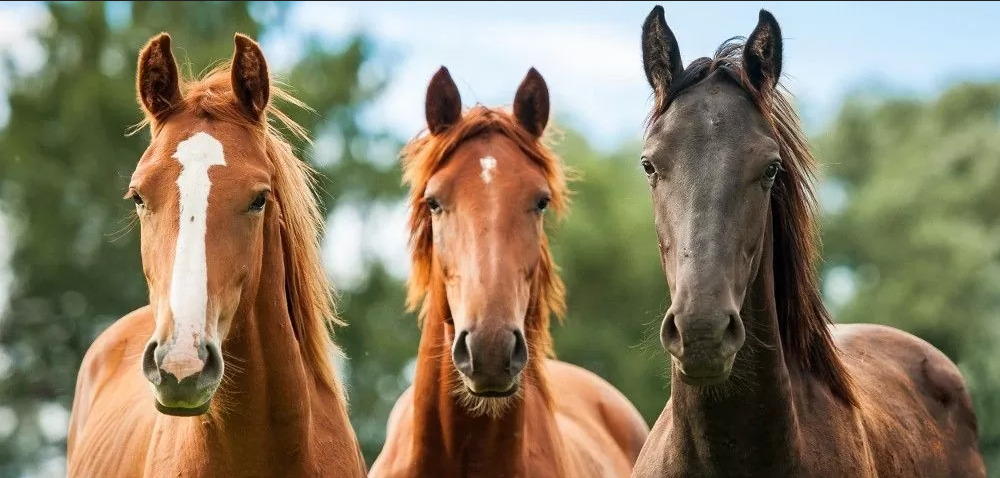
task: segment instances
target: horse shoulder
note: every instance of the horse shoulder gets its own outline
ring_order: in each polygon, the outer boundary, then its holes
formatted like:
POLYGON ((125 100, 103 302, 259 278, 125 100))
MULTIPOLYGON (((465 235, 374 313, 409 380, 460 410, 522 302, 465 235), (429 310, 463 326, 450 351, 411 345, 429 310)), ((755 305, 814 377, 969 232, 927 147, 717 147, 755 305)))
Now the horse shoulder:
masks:
POLYGON ((412 461, 413 417, 413 387, 409 386, 398 398, 390 412, 387 422, 385 445, 373 463, 368 475, 372 478, 391 478, 407 476, 408 470, 407 465, 412 461))
POLYGON ((615 387, 595 373, 576 365, 550 359, 547 363, 547 371, 555 401, 558 414, 575 423, 590 432, 596 444, 602 445, 598 450, 609 450, 604 445, 609 445, 617 448, 624 463, 631 469, 639 455, 649 433, 649 428, 645 420, 633 404, 615 387))
MULTIPOLYGON (((925 456, 935 455, 939 464, 950 463, 962 471, 962 476, 986 476, 978 449, 976 417, 970 395, 960 371, 954 362, 934 346, 922 339, 904 331, 888 326, 873 324, 849 324, 837 326, 834 330, 834 335, 845 356, 845 361, 859 387, 863 421, 869 434, 873 435, 873 445, 878 442, 878 436, 891 435, 891 431, 903 424, 913 435, 915 454, 925 456)), ((897 450, 885 450, 883 454, 900 454, 897 450)))
MULTIPOLYGON (((106 449, 114 443, 109 434, 126 435, 109 429, 120 422, 122 414, 136 415, 141 413, 128 402, 136 396, 134 392, 141 389, 141 376, 138 361, 146 341, 152 333, 153 325, 151 314, 148 306, 132 312, 112 324, 95 339, 85 354, 78 372, 70 416, 67 440, 67 456, 69 476, 80 476, 76 470, 93 468, 100 465, 93 461, 101 458, 99 449, 106 449)), ((118 468, 132 468, 127 459, 131 454, 125 453, 113 459, 109 455, 102 458, 108 463, 115 462, 118 468)), ((130 444, 139 455, 145 444, 132 440, 130 444)), ((127 425, 137 428, 143 427, 141 417, 136 417, 127 425)), ((133 437, 137 434, 127 433, 133 437)))

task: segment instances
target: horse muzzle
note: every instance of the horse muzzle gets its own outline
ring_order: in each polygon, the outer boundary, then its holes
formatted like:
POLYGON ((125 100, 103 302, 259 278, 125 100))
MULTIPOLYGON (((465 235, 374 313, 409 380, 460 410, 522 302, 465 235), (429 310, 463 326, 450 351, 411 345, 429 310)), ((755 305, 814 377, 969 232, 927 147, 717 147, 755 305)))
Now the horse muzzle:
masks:
POLYGON ((674 363, 678 368, 683 382, 693 385, 712 385, 724 382, 729 378, 736 355, 745 341, 745 330, 741 319, 737 313, 724 311, 717 313, 677 315, 669 311, 661 327, 661 341, 665 349, 672 355, 674 363))
POLYGON ((160 345, 154 340, 149 343, 144 351, 142 364, 143 372, 153 389, 156 407, 161 413, 177 416, 194 416, 204 414, 208 410, 210 402, 221 382, 224 366, 219 346, 212 342, 201 341, 193 350, 174 350, 172 344, 160 345))
POLYGON ((519 385, 520 373, 527 364, 528 356, 527 344, 520 329, 495 331, 474 331, 462 330, 456 337, 452 350, 453 362, 469 392, 473 395, 481 397, 506 397, 515 393, 519 385))

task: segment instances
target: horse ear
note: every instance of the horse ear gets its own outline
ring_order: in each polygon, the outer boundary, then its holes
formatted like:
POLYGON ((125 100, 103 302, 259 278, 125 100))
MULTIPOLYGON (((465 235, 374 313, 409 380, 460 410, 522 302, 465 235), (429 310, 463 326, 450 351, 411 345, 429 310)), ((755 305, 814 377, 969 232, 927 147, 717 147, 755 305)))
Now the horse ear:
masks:
POLYGON ((232 87, 238 102, 246 114, 257 121, 262 119, 270 98, 270 77, 265 57, 258 43, 247 36, 237 33, 234 38, 235 51, 232 59, 231 76, 232 87))
POLYGON ((671 84, 683 71, 683 65, 678 44, 673 32, 667 25, 663 7, 657 4, 651 11, 644 22, 642 32, 642 51, 644 68, 647 80, 658 98, 665 96, 669 91, 671 84))
POLYGON ((759 91, 766 87, 771 88, 776 86, 780 78, 782 63, 782 41, 780 27, 773 15, 767 11, 762 9, 759 14, 759 20, 757 26, 748 38, 744 50, 744 63, 748 78, 755 88, 759 91))
POLYGON ((530 133, 536 137, 541 136, 549 120, 550 106, 549 92, 545 80, 537 70, 532 67, 520 84, 515 95, 513 106, 514 115, 522 126, 530 133))
POLYGON ((425 104, 425 116, 430 133, 435 135, 443 132, 448 128, 459 121, 462 107, 460 93, 447 68, 442 65, 431 79, 426 95, 425 104))
POLYGON ((155 117, 181 101, 182 97, 180 90, 177 66, 171 50, 171 39, 168 33, 162 33, 150 39, 139 54, 137 73, 137 92, 140 103, 148 116, 155 117))

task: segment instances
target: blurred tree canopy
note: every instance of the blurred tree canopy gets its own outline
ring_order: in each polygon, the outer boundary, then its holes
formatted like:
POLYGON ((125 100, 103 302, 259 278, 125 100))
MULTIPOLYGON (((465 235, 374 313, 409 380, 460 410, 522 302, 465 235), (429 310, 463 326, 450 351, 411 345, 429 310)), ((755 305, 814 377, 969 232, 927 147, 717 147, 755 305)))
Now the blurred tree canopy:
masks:
MULTIPOLYGON (((11 265, 14 282, 9 305, 0 318, 0 478, 57 470, 65 449, 65 424, 80 361, 93 339, 113 321, 148 301, 139 259, 138 230, 130 225, 132 208, 121 199, 133 168, 148 143, 148 134, 124 135, 141 117, 135 98, 135 58, 147 38, 168 30, 183 71, 197 73, 232 55, 232 34, 238 30, 259 39, 287 28, 283 4, 228 2, 168 3, 57 3, 46 4, 50 22, 36 34, 46 57, 39 71, 18 71, 8 58, 10 121, 0 125, 0 209, 14 239, 11 265)), ((824 218, 825 290, 839 322, 885 322, 927 339, 959 363, 971 387, 979 415, 982 446, 992 469, 1000 465, 1000 366, 996 320, 1000 308, 1000 206, 996 195, 1000 177, 1000 84, 959 84, 933 101, 859 96, 847 101, 833 123, 815 139, 817 157, 826 168, 822 184, 827 212, 824 218)), ((381 262, 374 224, 403 231, 402 217, 390 217, 404 196, 396 156, 402 140, 369 129, 361 119, 391 78, 369 38, 359 34, 334 44, 310 38, 300 56, 264 48, 268 57, 286 62, 277 75, 316 112, 287 110, 316 137, 315 145, 296 144, 302 157, 321 169, 323 208, 332 217, 350 208, 365 222, 364 275, 339 284, 338 310, 349 325, 336 331, 336 340, 348 354, 340 373, 349 393, 351 417, 369 463, 381 449, 389 410, 410 379, 419 333, 414 315, 404 313, 400 264, 381 262)), ((554 148, 577 173, 569 216, 560 223, 548 220, 554 254, 568 289, 568 316, 563 324, 552 324, 558 357, 597 372, 622 390, 652 424, 669 396, 669 362, 658 341, 658 328, 669 301, 658 255, 648 188, 638 165, 639 144, 631 142, 610 153, 598 152, 570 127, 554 148)), ((327 234, 337 233, 335 220, 327 234)))

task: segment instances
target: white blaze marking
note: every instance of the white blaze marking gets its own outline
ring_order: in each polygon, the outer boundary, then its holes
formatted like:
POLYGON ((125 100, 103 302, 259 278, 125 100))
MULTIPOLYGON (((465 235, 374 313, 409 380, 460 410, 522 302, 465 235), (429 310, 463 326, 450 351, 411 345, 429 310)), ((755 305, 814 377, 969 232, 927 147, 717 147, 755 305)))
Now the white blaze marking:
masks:
POLYGON ((481 176, 484 182, 488 184, 492 181, 493 175, 493 171, 496 167, 497 161, 493 156, 487 156, 480 159, 480 163, 482 167, 482 171, 481 176))
POLYGON ((207 285, 206 232, 208 201, 211 184, 208 172, 210 167, 226 165, 222 144, 208 133, 200 132, 179 144, 173 157, 181 164, 182 169, 177 179, 180 206, 179 227, 171 279, 169 300, 174 322, 175 342, 164 358, 162 368, 173 375, 179 380, 200 371, 204 363, 198 356, 197 344, 204 334, 208 300, 207 285))

